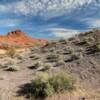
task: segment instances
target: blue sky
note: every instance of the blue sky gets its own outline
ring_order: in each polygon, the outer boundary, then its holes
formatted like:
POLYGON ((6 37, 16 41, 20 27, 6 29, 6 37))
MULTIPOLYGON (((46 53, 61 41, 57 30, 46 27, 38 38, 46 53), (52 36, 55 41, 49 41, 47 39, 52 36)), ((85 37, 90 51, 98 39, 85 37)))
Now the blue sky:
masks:
POLYGON ((85 31, 91 28, 100 28, 100 0, 0 0, 0 34, 5 34, 10 31, 17 29, 21 29, 22 30, 28 34, 36 38, 47 38, 51 39, 56 38, 66 38, 78 33, 85 31))

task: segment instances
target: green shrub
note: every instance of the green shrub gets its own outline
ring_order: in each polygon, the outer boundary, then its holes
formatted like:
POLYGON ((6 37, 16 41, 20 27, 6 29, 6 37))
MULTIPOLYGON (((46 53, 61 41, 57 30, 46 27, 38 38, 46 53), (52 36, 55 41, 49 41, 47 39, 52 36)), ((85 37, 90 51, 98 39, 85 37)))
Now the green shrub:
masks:
POLYGON ((48 74, 46 73, 40 72, 42 73, 38 73, 35 77, 36 78, 32 81, 31 85, 32 85, 33 92, 34 90, 33 95, 36 97, 44 97, 53 95, 54 91, 53 87, 52 86, 49 82, 49 78, 50 78, 48 74))
POLYGON ((50 79, 50 83, 53 87, 55 91, 55 92, 59 92, 67 90, 72 90, 74 87, 73 83, 74 85, 74 79, 70 76, 64 72, 61 72, 55 75, 50 79))
POLYGON ((33 92, 31 94, 36 97, 44 97, 53 95, 55 93, 67 90, 69 91, 73 89, 74 87, 74 79, 70 76, 64 72, 58 73, 54 75, 50 76, 48 73, 40 72, 36 74, 34 79, 32 80, 31 84, 32 90, 33 92))

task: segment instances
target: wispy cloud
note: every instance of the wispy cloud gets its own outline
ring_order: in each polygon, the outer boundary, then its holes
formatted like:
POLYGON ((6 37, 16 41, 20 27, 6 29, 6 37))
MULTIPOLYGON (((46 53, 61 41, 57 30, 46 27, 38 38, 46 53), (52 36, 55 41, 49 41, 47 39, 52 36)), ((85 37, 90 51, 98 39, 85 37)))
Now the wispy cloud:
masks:
POLYGON ((21 22, 21 20, 15 19, 11 19, 7 18, 9 19, 4 19, 0 20, 0 26, 11 27, 13 27, 19 25, 21 22))
POLYGON ((55 38, 68 38, 73 36, 81 32, 80 30, 71 29, 63 28, 49 28, 47 29, 42 31, 42 33, 48 32, 46 33, 51 33, 52 37, 55 38))
POLYGON ((88 24, 90 27, 91 28, 100 28, 100 19, 92 19, 94 20, 90 20, 88 23, 88 24))

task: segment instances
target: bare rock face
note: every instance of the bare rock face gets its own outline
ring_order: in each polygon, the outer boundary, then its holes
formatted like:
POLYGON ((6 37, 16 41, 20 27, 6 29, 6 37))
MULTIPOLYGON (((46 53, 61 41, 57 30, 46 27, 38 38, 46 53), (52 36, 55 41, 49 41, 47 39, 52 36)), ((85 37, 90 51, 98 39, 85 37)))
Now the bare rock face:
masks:
POLYGON ((11 31, 13 32, 8 32, 8 34, 4 36, 0 36, 0 44, 5 43, 9 44, 10 45, 19 45, 22 46, 20 45, 25 46, 30 46, 36 44, 45 44, 47 41, 43 39, 35 39, 29 36, 25 33, 22 31, 18 29, 19 30, 11 31))

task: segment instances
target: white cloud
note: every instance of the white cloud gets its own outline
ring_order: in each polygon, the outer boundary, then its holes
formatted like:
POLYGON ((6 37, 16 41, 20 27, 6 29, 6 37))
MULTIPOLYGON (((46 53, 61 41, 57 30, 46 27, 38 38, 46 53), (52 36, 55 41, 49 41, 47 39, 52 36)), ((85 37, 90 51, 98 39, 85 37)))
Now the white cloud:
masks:
POLYGON ((13 27, 18 25, 22 22, 20 20, 16 19, 3 19, 1 20, 0 21, 0 26, 11 27, 13 27))
POLYGON ((7 11, 7 7, 4 5, 0 5, 0 12, 4 12, 7 11))
POLYGON ((73 36, 81 32, 80 30, 69 29, 61 28, 52 28, 48 30, 51 31, 51 32, 54 37, 61 38, 68 38, 73 36))
POLYGON ((86 23, 88 26, 88 28, 100 28, 100 19, 98 18, 84 18, 80 20, 82 23, 86 23))
POLYGON ((42 1, 38 0, 20 0, 22 1, 17 1, 16 3, 16 1, 12 3, 9 3, 5 5, 1 4, 0 7, 1 8, 0 11, 5 11, 14 12, 18 14, 27 15, 38 15, 46 17, 48 16, 49 17, 60 16, 66 13, 68 13, 72 10, 76 8, 84 5, 89 4, 92 2, 96 2, 96 0, 40 0, 42 1))
POLYGON ((100 28, 100 19, 95 19, 88 22, 88 23, 90 27, 96 28, 100 28))

